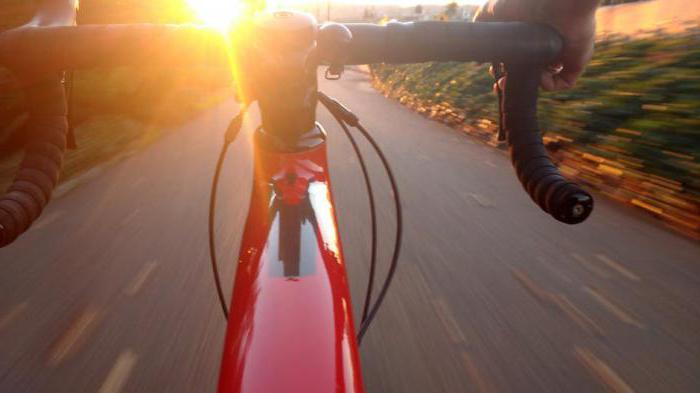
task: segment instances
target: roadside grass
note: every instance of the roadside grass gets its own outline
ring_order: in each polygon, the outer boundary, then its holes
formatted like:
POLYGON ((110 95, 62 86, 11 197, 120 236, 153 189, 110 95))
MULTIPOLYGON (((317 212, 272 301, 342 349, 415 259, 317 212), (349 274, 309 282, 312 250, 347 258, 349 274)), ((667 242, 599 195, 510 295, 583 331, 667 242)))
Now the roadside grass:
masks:
MULTIPOLYGON (((82 124, 75 130, 76 136, 80 142, 77 149, 68 151, 65 157, 63 169, 61 176, 61 181, 67 180, 119 154, 142 146, 157 137, 160 133, 158 128, 144 129, 140 123, 121 117, 112 117, 106 116, 92 119, 82 124)), ((15 174, 22 157, 22 151, 15 151, 14 153, 0 161, 0 188, 6 189, 15 174)))
MULTIPOLYGON (((231 88, 226 76, 218 70, 184 69, 153 69, 140 70, 118 69, 79 72, 74 75, 73 120, 78 149, 67 151, 60 182, 65 181, 103 162, 108 161, 124 153, 134 151, 155 141, 167 131, 194 118, 200 113, 229 97, 231 88)), ((0 99, 0 190, 5 190, 13 178, 22 155, 23 134, 21 125, 26 116, 21 103, 21 94, 11 89, 3 89, 5 100, 0 99)))
MULTIPOLYGON (((612 198, 629 203, 663 219, 669 226, 700 239, 700 71, 700 27, 677 35, 654 35, 639 39, 614 37, 598 43, 596 56, 575 90, 543 94, 540 107, 540 117, 546 140, 565 171, 580 181, 596 187, 612 198)), ((491 88, 493 83, 485 65, 454 63, 426 63, 397 66, 383 65, 372 66, 376 87, 388 95, 426 115, 481 137, 492 143, 496 131, 497 107, 491 88)))

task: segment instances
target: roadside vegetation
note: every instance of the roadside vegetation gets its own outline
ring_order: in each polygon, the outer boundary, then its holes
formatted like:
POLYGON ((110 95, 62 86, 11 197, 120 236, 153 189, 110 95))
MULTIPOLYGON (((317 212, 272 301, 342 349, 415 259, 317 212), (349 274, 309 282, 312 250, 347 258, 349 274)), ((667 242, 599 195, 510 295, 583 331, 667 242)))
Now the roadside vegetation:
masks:
MULTIPOLYGON (((67 152, 62 180, 66 180, 96 165, 137 149, 157 139, 166 130, 186 122, 229 96, 230 78, 227 70, 219 69, 171 67, 167 68, 121 68, 75 72, 73 76, 72 120, 78 148, 67 152)), ((148 1, 126 0, 117 2, 109 0, 82 1, 79 17, 79 23, 92 23, 167 22, 176 23, 191 22, 192 15, 185 5, 185 1, 163 0, 148 1)), ((22 156, 23 137, 22 126, 26 116, 22 94, 13 75, 0 68, 0 192, 4 190, 12 179, 22 156)), ((34 2, 23 0, 6 0, 0 12, 0 31, 25 23, 35 13, 34 2)))
MULTIPOLYGON (((633 205, 660 217, 670 226, 700 239, 700 94, 700 28, 678 35, 653 35, 636 39, 613 37, 598 43, 596 56, 577 88, 572 91, 544 94, 540 105, 540 115, 549 147, 556 155, 564 171, 613 198, 633 205)), ((426 115, 438 119, 493 143, 496 128, 497 108, 491 88, 492 82, 485 65, 427 63, 401 66, 377 65, 372 67, 376 86, 388 95, 426 115)))

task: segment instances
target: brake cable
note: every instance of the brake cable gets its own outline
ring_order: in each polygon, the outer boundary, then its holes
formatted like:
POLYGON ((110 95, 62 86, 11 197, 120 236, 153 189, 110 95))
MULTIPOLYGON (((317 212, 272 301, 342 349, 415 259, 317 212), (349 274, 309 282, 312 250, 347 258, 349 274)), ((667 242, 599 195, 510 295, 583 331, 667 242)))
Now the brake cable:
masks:
POLYGON ((242 107, 240 111, 232 120, 228 127, 224 137, 224 142, 217 161, 212 183, 209 208, 208 229, 209 246, 211 266, 214 277, 217 294, 224 317, 228 320, 228 307, 223 293, 216 254, 215 225, 216 203, 216 199, 221 172, 226 156, 228 149, 238 136, 242 127, 243 121, 248 110, 249 104, 245 103, 242 107))
POLYGON ((361 125, 358 117, 339 102, 319 91, 318 96, 319 100, 329 111, 345 131, 348 125, 358 130, 371 145, 380 159, 389 179, 393 194, 395 204, 397 228, 395 242, 391 261, 387 275, 376 300, 370 308, 366 318, 362 321, 357 335, 358 345, 360 345, 366 333, 373 321, 384 300, 395 275, 401 248, 403 233, 403 214, 399 192, 395 177, 386 157, 377 143, 367 130, 361 125))
POLYGON ((373 294, 373 290, 376 272, 377 240, 377 227, 375 199, 372 185, 370 179, 368 170, 362 153, 355 139, 346 124, 332 112, 331 113, 341 127, 351 144, 358 159, 361 169, 367 190, 370 214, 371 236, 371 245, 370 270, 366 292, 361 317, 361 324, 366 321, 373 294))
MULTIPOLYGON (((371 249, 370 275, 366 292, 360 327, 357 334, 358 346, 363 338, 373 321, 384 300, 395 275, 402 242, 403 230, 403 215, 400 197, 395 177, 386 157, 378 144, 370 134, 360 123, 358 117, 340 103, 319 91, 319 100, 329 111, 341 127, 351 143, 360 163, 368 193, 369 198, 372 232, 371 249), (375 150, 384 167, 390 182, 395 204, 397 225, 395 243, 389 270, 376 300, 372 304, 372 297, 376 271, 377 238, 376 221, 376 208, 374 194, 366 164, 360 149, 348 126, 356 128, 375 150)), ((228 319, 228 310, 222 287, 216 254, 215 227, 216 197, 218 190, 218 184, 228 148, 238 135, 242 127, 242 123, 249 106, 245 105, 240 112, 231 122, 225 134, 224 143, 217 162, 211 190, 209 213, 209 244, 211 265, 218 297, 224 317, 228 319)))

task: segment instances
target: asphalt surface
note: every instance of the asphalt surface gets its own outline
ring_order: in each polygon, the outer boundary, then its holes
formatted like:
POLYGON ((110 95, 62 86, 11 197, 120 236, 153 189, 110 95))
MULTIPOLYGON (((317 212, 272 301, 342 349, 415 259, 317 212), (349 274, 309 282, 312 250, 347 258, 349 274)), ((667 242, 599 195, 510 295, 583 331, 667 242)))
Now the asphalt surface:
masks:
MULTIPOLYGON (((596 213, 586 224, 574 228, 559 224, 538 210, 520 189, 505 154, 422 117, 373 91, 363 74, 350 71, 342 82, 322 83, 322 89, 352 107, 381 144, 394 167, 403 198, 405 237, 400 270, 388 299, 361 350, 367 392, 700 392, 700 246, 662 228, 660 224, 630 209, 599 198, 596 213)), ((207 259, 206 224, 209 182, 224 129, 236 106, 229 101, 139 153, 95 172, 53 202, 34 228, 13 246, 0 251, 0 392, 100 392, 215 392, 225 324, 219 312, 207 259)), ((330 135, 331 173, 356 310, 361 303, 369 256, 368 210, 358 166, 347 142, 326 113, 320 112, 330 135)), ((254 115, 230 154, 221 192, 218 231, 224 274, 230 283, 248 200, 251 177, 250 131, 257 123, 254 115)), ((378 195, 383 260, 387 260, 391 249, 394 210, 378 160, 369 158, 378 195)))

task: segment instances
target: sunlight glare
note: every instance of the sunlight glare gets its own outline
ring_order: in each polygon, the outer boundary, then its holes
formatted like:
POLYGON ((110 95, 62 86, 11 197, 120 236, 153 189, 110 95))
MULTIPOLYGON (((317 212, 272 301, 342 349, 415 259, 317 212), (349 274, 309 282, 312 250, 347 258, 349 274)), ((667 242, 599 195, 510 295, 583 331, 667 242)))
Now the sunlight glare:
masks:
POLYGON ((191 8, 196 12, 197 16, 203 23, 221 30, 225 30, 231 27, 235 20, 240 17, 243 13, 244 6, 241 1, 233 0, 186 0, 191 8))

